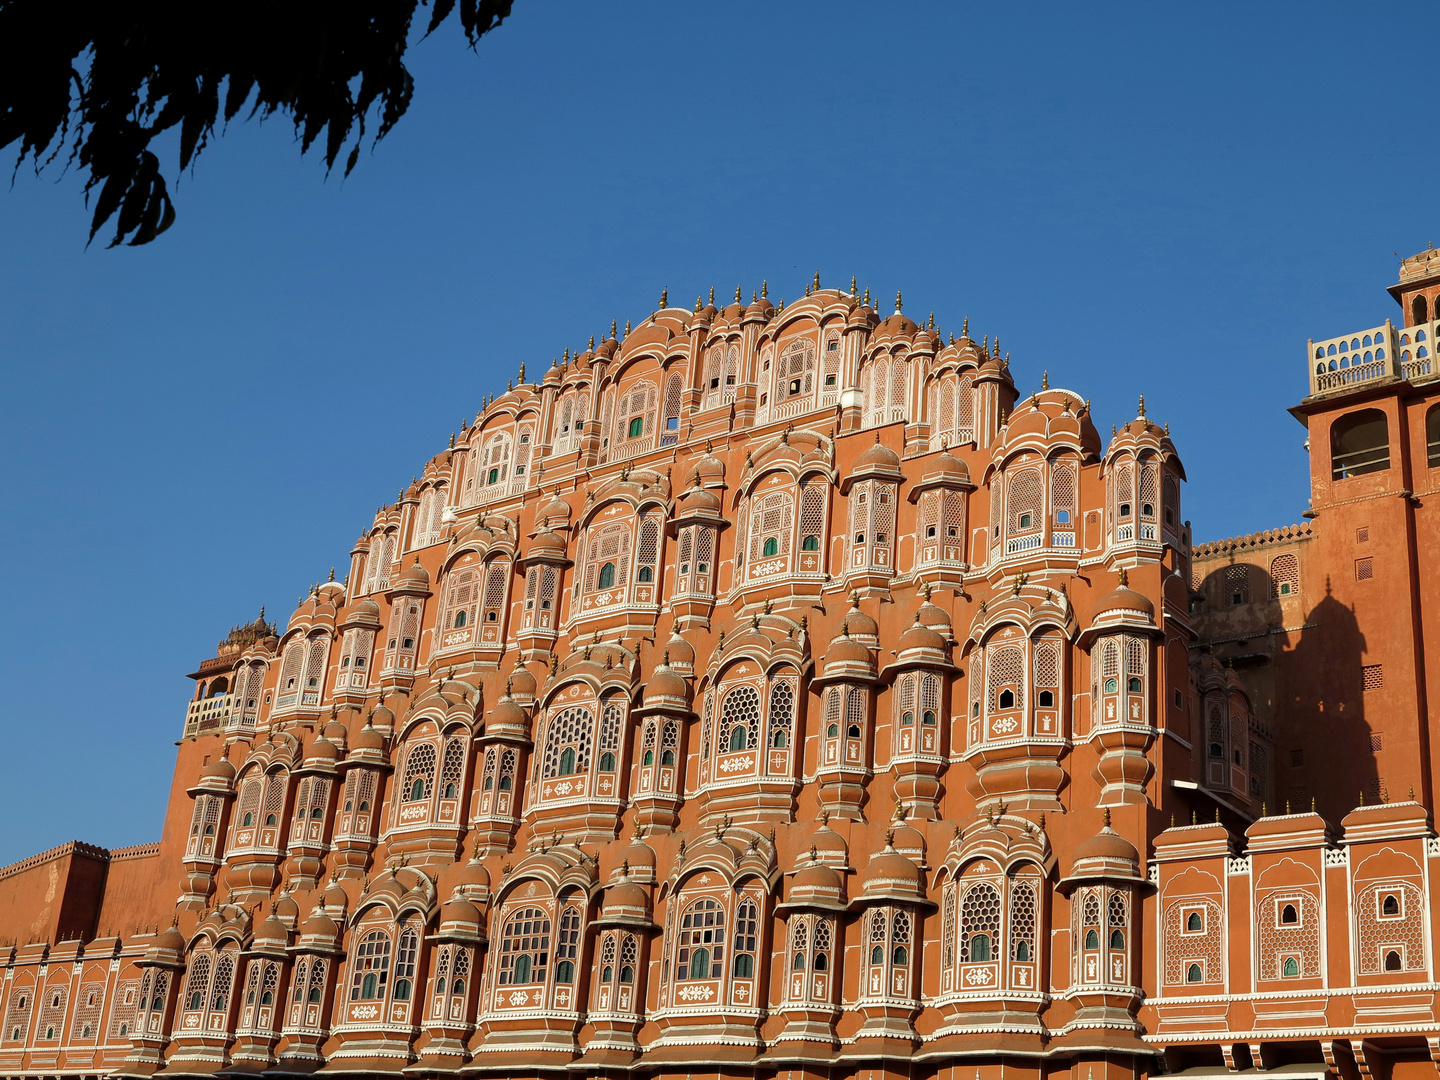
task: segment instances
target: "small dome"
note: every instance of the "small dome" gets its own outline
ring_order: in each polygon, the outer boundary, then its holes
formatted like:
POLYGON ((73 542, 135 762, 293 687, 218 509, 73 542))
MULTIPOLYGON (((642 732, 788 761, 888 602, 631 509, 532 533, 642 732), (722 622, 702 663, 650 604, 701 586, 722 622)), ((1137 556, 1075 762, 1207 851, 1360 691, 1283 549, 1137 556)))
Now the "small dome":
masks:
POLYGON ((853 472, 876 468, 897 470, 901 467, 899 455, 881 443, 877 432, 876 440, 873 445, 868 448, 859 455, 854 463, 853 472))
POLYGON ((1093 613, 1095 617, 1111 611, 1141 611, 1146 617, 1154 618, 1154 605, 1148 598, 1130 589, 1126 575, 1122 569, 1119 585, 1097 603, 1093 613))
POLYGON ((890 844, 899 853, 914 861, 918 859, 923 862, 926 851, 926 841, 923 833, 901 820, 893 825, 890 832, 890 844))
MULTIPOLYGON (((349 896, 337 880, 332 879, 327 884, 321 895, 321 901, 327 910, 342 912, 346 910, 349 904, 349 896)), ((299 917, 298 906, 291 898, 290 903, 295 909, 294 913, 290 920, 293 926, 294 919, 299 917)))
POLYGON ((528 558, 550 557, 562 559, 566 557, 566 545, 564 540, 556 533, 547 528, 540 531, 533 539, 526 554, 528 558))
POLYGON ((662 663, 655 668, 645 685, 644 700, 646 704, 659 700, 668 699, 683 701, 688 700, 688 690, 685 680, 671 669, 667 663, 662 663))
POLYGON ((394 713, 387 706, 380 704, 371 711, 368 718, 367 726, 393 728, 395 721, 394 713))
POLYGON ((666 644, 666 650, 670 658, 669 663, 671 667, 686 668, 693 670, 695 661, 695 649, 677 633, 666 644))
POLYGON ((490 874, 478 858, 473 858, 467 862, 461 864, 452 881, 452 893, 475 897, 488 897, 491 886, 490 874))
POLYGON ((568 522, 572 513, 570 505, 557 493, 541 510, 536 519, 547 525, 552 521, 568 522))
POLYGON ((796 873, 792 881, 792 893, 801 891, 814 892, 840 892, 841 882, 839 875, 827 865, 817 860, 796 873))
POLYGON ((399 580, 401 585, 416 588, 428 588, 430 581, 430 577, 427 571, 419 564, 418 555, 413 563, 401 573, 399 580))
POLYGON ((858 594, 852 594, 852 606, 843 619, 842 627, 853 638, 872 640, 877 639, 879 630, 877 621, 860 610, 858 594))
POLYGON ((923 896, 923 873, 917 865, 904 855, 897 852, 893 846, 887 845, 884 851, 872 858, 862 875, 864 893, 869 895, 923 896))
POLYGON ((1106 824, 1098 833, 1077 845, 1074 854, 1074 864, 1089 860, 1119 861, 1139 864, 1139 855, 1136 848, 1106 824))
POLYGON ((529 721, 523 709, 514 701, 513 697, 508 694, 501 698, 485 717, 485 732, 492 735, 501 733, 518 734, 528 733, 529 721))
POLYGON ((359 624, 380 626, 380 609, 378 603, 368 597, 365 597, 357 601, 348 608, 344 621, 346 625, 359 624))
POLYGON ((163 951, 174 951, 182 956, 186 953, 187 946, 184 938, 175 925, 173 925, 160 932, 152 946, 152 949, 163 951))
POLYGON ((720 513, 722 505, 719 496, 709 489, 699 486, 693 486, 681 494, 680 500, 686 512, 693 513, 720 513))
POLYGON ((523 665, 517 656, 516 663, 507 680, 509 696, 527 699, 533 699, 537 689, 537 682, 535 676, 523 665))
POLYGON ((946 645, 945 639, 938 633, 921 622, 918 611, 915 620, 912 624, 900 637, 897 644, 897 654, 917 649, 943 652, 946 645))
POLYGON ((202 780, 209 779, 219 780, 228 785, 233 782, 236 776, 236 770, 226 757, 222 757, 201 769, 200 776, 202 780))
POLYGON ((968 483, 970 479, 968 468, 962 460, 950 454, 947 450, 943 450, 930 465, 924 474, 924 479, 952 483, 968 483))
POLYGON ((289 933, 288 929, 284 923, 280 921, 273 912, 258 926, 253 939, 253 947, 259 949, 283 949, 287 946, 289 933))
POLYGON ((833 641, 824 655, 822 662, 827 670, 835 665, 858 664, 870 665, 872 658, 869 648, 862 643, 847 635, 843 635, 833 641))
POLYGON ((651 882, 655 881, 656 855, 654 850, 637 835, 622 853, 622 865, 630 877, 640 881, 651 882))
POLYGON ((644 919, 648 919, 650 911, 650 902, 647 890, 638 884, 627 880, 611 886, 605 892, 602 908, 604 914, 644 919))
POLYGON ((337 924, 330 918, 322 912, 316 911, 300 926, 300 937, 314 941, 333 941, 337 938, 339 931, 337 924))
POLYGON ((305 763, 316 762, 336 762, 340 756, 338 748, 322 734, 311 743, 305 754, 305 763))
MULTIPOLYGON (((384 747, 384 736, 368 721, 350 740, 350 751, 352 755, 362 750, 383 751, 384 747)), ((393 715, 389 718, 393 723, 393 715)))
POLYGON ((281 920, 288 926, 294 926, 299 917, 299 906, 291 894, 287 891, 282 891, 276 899, 273 905, 273 915, 281 920))
POLYGON ((459 934, 469 936, 479 935, 482 924, 482 916, 475 905, 462 897, 452 897, 440 910, 439 926, 440 934, 446 936, 459 934))

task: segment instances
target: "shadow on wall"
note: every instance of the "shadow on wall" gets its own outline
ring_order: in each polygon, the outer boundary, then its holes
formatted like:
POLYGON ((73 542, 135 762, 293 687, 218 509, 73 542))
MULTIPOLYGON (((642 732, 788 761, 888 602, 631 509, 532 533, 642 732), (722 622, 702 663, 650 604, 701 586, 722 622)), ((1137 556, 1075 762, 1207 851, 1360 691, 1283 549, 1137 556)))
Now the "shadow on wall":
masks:
POLYGON ((1277 742, 1284 742, 1288 762, 1291 749, 1303 751, 1303 767, 1289 770, 1301 777, 1315 798, 1318 811, 1335 824, 1362 800, 1372 804, 1390 796, 1376 766, 1373 725, 1366 717, 1364 690, 1366 643, 1353 611, 1331 595, 1328 577, 1324 597, 1308 614, 1296 645, 1284 653, 1277 667, 1277 742))
POLYGON ((1323 599, 1302 616, 1300 585, 1292 562, 1278 576, 1251 564, 1235 563, 1210 572, 1199 589, 1205 600, 1196 620, 1199 638, 1211 641, 1213 658, 1236 671, 1248 693, 1256 721, 1272 730, 1274 752, 1272 813, 1309 811, 1310 805, 1335 825, 1363 799, 1372 804, 1389 795, 1399 799, 1404 793, 1387 793, 1374 756, 1374 730, 1365 712, 1365 640, 1352 610, 1332 596, 1327 578, 1323 599))

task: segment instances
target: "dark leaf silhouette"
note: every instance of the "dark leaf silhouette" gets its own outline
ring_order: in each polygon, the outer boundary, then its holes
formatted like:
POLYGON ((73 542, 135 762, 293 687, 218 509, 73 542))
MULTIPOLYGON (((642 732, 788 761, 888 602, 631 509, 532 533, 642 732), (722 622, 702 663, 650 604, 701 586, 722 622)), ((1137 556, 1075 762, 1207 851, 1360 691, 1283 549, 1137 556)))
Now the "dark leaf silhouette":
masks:
MULTIPOLYGON (((414 95, 414 82, 404 63, 416 11, 425 0, 297 0, 288 4, 267 0, 241 6, 138 0, 0 0, 0 148, 18 144, 16 167, 31 159, 37 171, 62 160, 85 173, 85 195, 92 212, 90 240, 113 221, 110 245, 148 243, 171 226, 176 213, 160 161, 150 146, 160 135, 178 127, 180 169, 189 168, 221 126, 248 110, 245 119, 283 114, 291 119, 303 153, 322 138, 327 169, 333 169, 344 151, 343 174, 354 169, 369 120, 378 117, 373 139, 382 139, 404 115, 414 95)), ((510 14, 513 0, 434 0, 425 34, 431 34, 455 12, 471 48, 510 14)))

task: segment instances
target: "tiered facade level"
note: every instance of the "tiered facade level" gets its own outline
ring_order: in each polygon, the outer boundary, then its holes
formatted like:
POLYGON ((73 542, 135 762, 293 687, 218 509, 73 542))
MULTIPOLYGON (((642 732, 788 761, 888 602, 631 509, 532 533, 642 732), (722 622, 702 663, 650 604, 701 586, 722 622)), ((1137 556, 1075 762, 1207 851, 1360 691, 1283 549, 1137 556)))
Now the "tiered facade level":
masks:
POLYGON ((361 533, 344 580, 317 585, 279 630, 260 619, 233 632, 195 678, 160 844, 117 852, 72 843, 0 871, 0 928, 12 938, 0 987, 0 1072, 12 1076, 292 1073, 693 1078, 1111 1078, 1256 1069, 1363 1080, 1433 1076, 1440 1060, 1432 803, 1425 637, 1440 607, 1435 500, 1440 483, 1440 382, 1430 382, 1440 255, 1407 260, 1396 292, 1406 323, 1308 345, 1311 393, 1293 412, 1307 425, 1314 470, 1309 524, 1192 548, 1179 497, 1185 473, 1166 431, 1141 415, 1102 439, 1083 396, 1062 389, 1018 393, 996 343, 951 337, 816 281, 801 301, 661 310, 497 396, 361 533))

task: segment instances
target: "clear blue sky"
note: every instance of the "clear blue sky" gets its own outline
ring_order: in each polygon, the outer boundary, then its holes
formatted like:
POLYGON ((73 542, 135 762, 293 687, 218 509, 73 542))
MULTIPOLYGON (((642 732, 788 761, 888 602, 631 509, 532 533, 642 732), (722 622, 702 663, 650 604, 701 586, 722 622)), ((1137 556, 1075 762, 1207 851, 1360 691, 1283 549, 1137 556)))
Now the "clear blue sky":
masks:
POLYGON ((1190 476, 1186 507, 1197 541, 1292 522, 1307 505, 1302 429, 1283 410, 1306 392, 1303 341, 1370 326, 1399 311, 1384 293, 1402 256, 1440 239, 1434 182, 1440 153, 1421 54, 1405 59, 1404 43, 1440 41, 1440 6, 1415 5, 594 4, 517 0, 515 17, 470 54, 453 24, 410 54, 418 89, 408 117, 343 183, 300 155, 285 122, 235 125, 176 186, 179 223, 148 249, 86 250, 79 177, 22 173, 0 197, 0 473, 6 510, 0 553, 12 569, 0 644, 6 771, 0 789, 0 864, 74 837, 109 846, 156 840, 192 671, 227 630, 265 605, 282 623, 309 585, 344 564, 362 526, 524 361, 534 372, 618 319, 645 317, 666 285, 675 304, 769 281, 771 297, 795 297, 817 269, 827 285, 858 281, 886 300, 903 288, 907 313, 1000 338, 1022 391, 1049 379, 1091 397, 1101 429, 1131 417, 1143 391, 1151 418, 1169 422, 1190 476))

